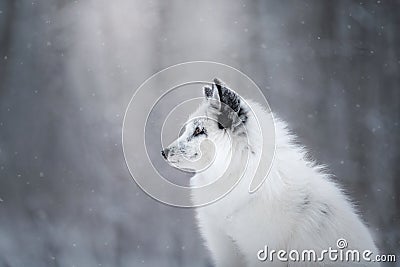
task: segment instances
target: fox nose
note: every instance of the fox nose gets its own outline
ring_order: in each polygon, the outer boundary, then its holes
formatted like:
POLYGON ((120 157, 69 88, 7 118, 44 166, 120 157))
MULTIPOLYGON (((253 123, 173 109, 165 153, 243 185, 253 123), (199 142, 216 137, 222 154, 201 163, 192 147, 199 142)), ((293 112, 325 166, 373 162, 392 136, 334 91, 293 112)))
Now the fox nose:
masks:
POLYGON ((168 158, 169 149, 167 148, 165 148, 165 149, 161 151, 162 156, 166 159, 168 158))

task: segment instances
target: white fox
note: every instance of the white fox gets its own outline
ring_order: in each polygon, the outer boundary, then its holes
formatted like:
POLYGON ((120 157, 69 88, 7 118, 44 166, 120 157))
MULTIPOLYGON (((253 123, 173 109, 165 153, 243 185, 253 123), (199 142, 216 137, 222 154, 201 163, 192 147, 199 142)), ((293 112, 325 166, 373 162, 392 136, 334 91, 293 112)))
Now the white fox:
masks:
MULTIPOLYGON (((257 103, 243 99, 220 80, 215 78, 211 87, 204 87, 205 101, 191 117, 180 137, 161 152, 165 158, 172 166, 184 169, 195 169, 201 157, 210 157, 206 151, 200 150, 200 144, 207 139, 215 144, 214 160, 207 169, 194 175, 191 179, 191 185, 196 186, 214 181, 219 175, 229 167, 231 173, 243 171, 238 169, 241 164, 231 164, 227 159, 231 154, 233 160, 238 162, 248 160, 246 171, 234 189, 223 198, 211 204, 196 209, 198 225, 216 266, 228 267, 241 266, 361 266, 379 265, 376 263, 367 261, 368 257, 373 260, 378 251, 368 230, 345 195, 323 170, 324 169, 307 159, 305 150, 295 143, 293 135, 289 133, 285 123, 274 116, 275 130, 275 156, 267 179, 255 193, 249 194, 248 188, 258 164, 256 159, 262 149, 258 144, 261 140, 260 132, 252 129, 257 127, 255 113, 260 121, 269 114, 257 103), (345 253, 350 250, 358 250, 360 259, 347 257, 345 253), (303 251, 315 251, 314 259, 302 259, 303 251), (338 250, 338 258, 329 258, 328 249, 338 250), (337 248, 339 238, 345 242, 346 247, 337 248), (272 250, 277 253, 271 255, 272 250)), ((192 195, 195 204, 199 200, 197 194, 192 195)))

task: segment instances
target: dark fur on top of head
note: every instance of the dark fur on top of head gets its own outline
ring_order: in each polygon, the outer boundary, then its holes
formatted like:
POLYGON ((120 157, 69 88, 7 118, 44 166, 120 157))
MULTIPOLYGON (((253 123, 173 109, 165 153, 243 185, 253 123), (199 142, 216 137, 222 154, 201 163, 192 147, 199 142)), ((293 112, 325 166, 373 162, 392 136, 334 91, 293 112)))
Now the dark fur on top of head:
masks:
POLYGON ((204 87, 204 94, 207 99, 212 99, 211 105, 218 110, 218 125, 220 129, 229 128, 234 128, 241 124, 245 124, 248 118, 247 113, 247 109, 241 100, 240 96, 235 92, 227 87, 223 81, 217 78, 214 78, 212 88, 208 87, 209 86, 204 87), (215 104, 215 101, 219 102, 220 104, 215 104))

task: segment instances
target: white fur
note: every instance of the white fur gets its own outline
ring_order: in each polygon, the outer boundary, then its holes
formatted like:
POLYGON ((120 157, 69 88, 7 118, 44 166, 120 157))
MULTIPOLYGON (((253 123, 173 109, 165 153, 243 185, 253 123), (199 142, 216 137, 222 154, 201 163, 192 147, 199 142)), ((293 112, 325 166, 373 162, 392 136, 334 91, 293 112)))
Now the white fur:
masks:
MULTIPOLYGON (((225 158, 230 152, 236 156, 232 160, 243 161, 247 159, 247 153, 250 149, 250 160, 244 176, 235 188, 223 198, 211 204, 196 209, 197 219, 200 231, 212 256, 215 265, 219 267, 252 266, 346 266, 344 262, 290 262, 270 261, 260 262, 257 257, 257 252, 266 246, 277 251, 281 249, 288 251, 295 249, 299 251, 313 249, 317 252, 330 247, 336 249, 336 241, 340 238, 346 239, 349 245, 348 249, 371 250, 376 256, 377 250, 370 234, 347 197, 323 170, 308 159, 305 150, 294 142, 294 137, 288 130, 285 123, 275 117, 276 154, 268 178, 254 194, 248 193, 248 187, 257 167, 257 157, 262 152, 258 144, 262 137, 258 131, 252 131, 256 128, 254 116, 250 114, 246 124, 250 145, 232 133, 232 145, 220 135, 209 133, 209 138, 217 144, 217 156, 214 162, 206 171, 197 174, 190 180, 193 186, 203 185, 214 180, 220 171, 225 169, 229 163, 225 158)), ((246 101, 260 120, 266 119, 268 115, 257 103, 246 101)), ((192 116, 207 114, 207 103, 192 116)), ((232 168, 241 164, 233 164, 228 173, 241 172, 232 168)), ((200 201, 194 193, 193 202, 200 201)), ((272 141, 264 137, 264 142, 272 141)), ((348 266, 356 265, 353 261, 348 266)), ((213 131, 225 131, 217 129, 213 131)))

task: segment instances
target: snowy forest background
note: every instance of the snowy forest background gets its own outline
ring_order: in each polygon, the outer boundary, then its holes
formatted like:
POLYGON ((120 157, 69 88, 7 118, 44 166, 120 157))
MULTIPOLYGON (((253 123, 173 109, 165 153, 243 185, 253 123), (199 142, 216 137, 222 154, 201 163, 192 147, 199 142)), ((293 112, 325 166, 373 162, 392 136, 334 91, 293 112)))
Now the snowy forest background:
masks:
POLYGON ((1 0, 0 5, 0 266, 212 266, 193 221, 193 210, 174 208, 158 203, 143 193, 131 178, 124 161, 121 145, 121 129, 124 111, 135 89, 153 73, 173 64, 193 60, 211 60, 231 65, 249 75, 263 90, 273 110, 286 120, 318 161, 327 165, 355 202, 374 234, 382 253, 400 253, 400 130, 400 0, 371 1, 317 0, 287 1, 221 1, 43 0, 1 0))

